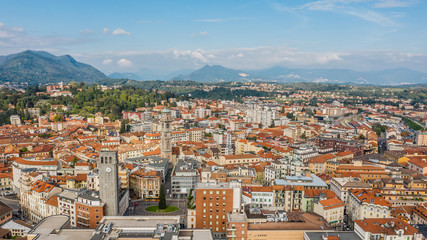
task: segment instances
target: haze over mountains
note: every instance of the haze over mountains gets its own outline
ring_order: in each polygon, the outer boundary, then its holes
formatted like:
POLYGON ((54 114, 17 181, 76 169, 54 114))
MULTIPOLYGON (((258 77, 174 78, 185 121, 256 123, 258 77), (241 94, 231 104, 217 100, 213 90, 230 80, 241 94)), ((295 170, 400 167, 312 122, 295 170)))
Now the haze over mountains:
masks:
POLYGON ((196 70, 187 69, 171 72, 156 72, 146 68, 141 68, 138 72, 112 73, 108 77, 103 73, 90 65, 78 62, 69 55, 59 56, 55 56, 47 52, 35 51, 28 50, 23 52, 6 56, 0 56, 0 82, 8 82, 17 83, 28 82, 28 84, 77 81, 78 82, 95 82, 109 78, 118 79, 149 80, 188 80, 200 82, 240 81, 262 81, 285 82, 300 82, 364 84, 385 85, 418 84, 427 84, 427 73, 401 68, 388 69, 379 71, 367 72, 363 72, 345 69, 303 69, 287 68, 278 66, 261 70, 237 70, 228 68, 218 65, 208 65, 196 70))
POLYGON ((344 83, 361 84, 388 85, 415 84, 423 84, 427 83, 427 73, 420 72, 403 68, 388 69, 374 72, 362 72, 345 69, 292 69, 278 66, 267 69, 252 71, 243 71, 230 69, 217 65, 210 66, 206 65, 200 69, 196 70, 189 74, 177 76, 172 80, 189 80, 207 82, 230 81, 265 81, 288 82, 305 82, 328 83, 335 83, 340 84, 344 83))

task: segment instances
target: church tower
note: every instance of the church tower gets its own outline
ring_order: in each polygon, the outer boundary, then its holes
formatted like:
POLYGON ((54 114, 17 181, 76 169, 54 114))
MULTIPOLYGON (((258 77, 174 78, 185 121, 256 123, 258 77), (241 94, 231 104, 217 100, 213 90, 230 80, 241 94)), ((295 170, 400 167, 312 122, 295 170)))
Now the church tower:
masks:
POLYGON ((172 121, 171 118, 171 114, 169 109, 165 108, 162 112, 160 121, 161 129, 161 144, 160 142, 161 156, 162 158, 166 158, 170 161, 171 161, 172 153, 172 145, 171 143, 172 139, 171 126, 170 126, 172 121))
POLYGON ((105 203, 104 212, 104 216, 117 216, 119 213, 119 187, 118 180, 119 182, 118 171, 118 158, 117 151, 101 151, 98 163, 99 181, 99 191, 101 202, 105 203))

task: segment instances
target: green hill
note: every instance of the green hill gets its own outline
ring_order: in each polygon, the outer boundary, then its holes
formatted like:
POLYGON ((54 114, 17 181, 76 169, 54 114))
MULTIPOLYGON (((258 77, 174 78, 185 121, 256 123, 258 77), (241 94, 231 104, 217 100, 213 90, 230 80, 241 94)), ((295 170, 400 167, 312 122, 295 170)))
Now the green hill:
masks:
POLYGON ((47 52, 41 52, 28 50, 20 53, 1 57, 0 60, 0 82, 25 83, 32 85, 39 83, 55 83, 63 81, 65 83, 73 81, 82 82, 94 82, 108 78, 108 77, 98 70, 90 65, 78 62, 75 59, 68 55, 60 56, 55 56, 47 52))

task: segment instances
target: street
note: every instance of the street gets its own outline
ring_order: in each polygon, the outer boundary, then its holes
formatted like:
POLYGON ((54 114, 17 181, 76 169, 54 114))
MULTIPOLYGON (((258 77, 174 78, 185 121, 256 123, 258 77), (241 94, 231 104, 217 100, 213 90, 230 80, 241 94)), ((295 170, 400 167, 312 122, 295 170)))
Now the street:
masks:
POLYGON ((15 211, 19 210, 20 209, 19 204, 19 200, 17 199, 8 198, 4 197, 0 197, 0 201, 1 201, 9 206, 15 211))

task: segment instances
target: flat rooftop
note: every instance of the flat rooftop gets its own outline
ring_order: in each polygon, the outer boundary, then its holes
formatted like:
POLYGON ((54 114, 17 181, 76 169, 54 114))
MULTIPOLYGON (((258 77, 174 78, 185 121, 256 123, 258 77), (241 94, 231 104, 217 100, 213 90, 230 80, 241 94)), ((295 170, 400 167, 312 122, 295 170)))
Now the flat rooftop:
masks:
POLYGON ((288 222, 276 222, 254 223, 248 223, 248 230, 291 230, 289 231, 296 230, 320 230, 318 231, 333 230, 327 224, 325 220, 317 214, 305 212, 288 212, 287 215, 288 219, 298 219, 298 222, 286 221, 288 222))
POLYGON ((247 219, 246 214, 242 214, 232 213, 233 214, 228 214, 228 221, 231 222, 247 222, 247 219))
POLYGON ((57 215, 46 218, 39 223, 28 235, 38 235, 38 240, 73 240, 78 239, 82 240, 87 239, 91 239, 94 234, 94 229, 86 229, 82 230, 78 229, 60 229, 69 223, 69 216, 57 215))
POLYGON ((307 239, 310 240, 322 240, 325 238, 321 238, 325 236, 329 237, 334 236, 338 236, 340 240, 361 240, 361 239, 356 233, 352 231, 353 232, 305 232, 305 236, 307 236, 307 239))
POLYGON ((180 220, 179 216, 107 216, 102 219, 101 224, 107 224, 111 222, 113 224, 113 228, 117 229, 126 230, 131 230, 147 228, 151 228, 156 229, 158 224, 162 224, 166 225, 171 224, 179 224, 180 220))
POLYGON ((302 176, 285 176, 285 179, 275 179, 275 184, 278 185, 300 186, 313 186, 328 187, 328 185, 321 179, 317 176, 313 174, 312 173, 310 177, 302 176))

